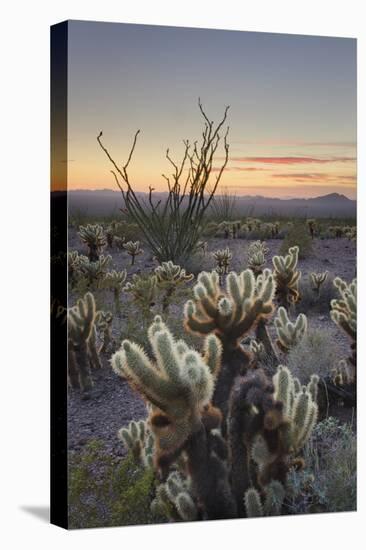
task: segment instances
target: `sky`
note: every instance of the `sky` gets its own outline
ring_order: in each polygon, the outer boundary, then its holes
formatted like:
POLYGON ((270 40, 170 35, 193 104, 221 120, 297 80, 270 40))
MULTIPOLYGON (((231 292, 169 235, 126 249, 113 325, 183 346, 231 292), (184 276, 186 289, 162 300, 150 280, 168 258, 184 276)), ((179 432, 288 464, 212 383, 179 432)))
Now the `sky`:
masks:
MULTIPOLYGON (((184 151, 183 139, 200 139, 204 122, 198 108, 199 96, 210 119, 217 121, 221 118, 226 105, 230 105, 228 116, 230 152, 228 164, 221 181, 221 189, 237 195, 261 195, 269 197, 313 197, 335 192, 356 198, 356 39, 336 38, 109 23, 70 21, 69 25, 68 66, 68 189, 118 189, 110 172, 111 166, 95 139, 102 129, 104 143, 119 164, 126 162, 136 129, 141 130, 129 170, 130 181, 136 190, 145 191, 151 186, 160 191, 167 189, 162 173, 169 175, 171 169, 164 155, 168 146, 173 159, 180 160, 184 151)), ((222 149, 214 166, 220 166, 222 149)))

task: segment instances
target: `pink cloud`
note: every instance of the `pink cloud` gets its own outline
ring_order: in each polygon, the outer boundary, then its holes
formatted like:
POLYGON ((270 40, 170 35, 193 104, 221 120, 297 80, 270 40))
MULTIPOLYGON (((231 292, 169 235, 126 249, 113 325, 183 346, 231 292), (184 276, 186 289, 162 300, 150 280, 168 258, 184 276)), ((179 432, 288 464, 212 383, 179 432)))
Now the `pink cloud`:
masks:
POLYGON ((247 162, 269 164, 293 165, 300 164, 321 164, 341 162, 354 162, 356 159, 353 157, 334 157, 324 158, 295 156, 277 157, 271 157, 260 156, 256 157, 232 157, 230 161, 241 162, 247 162))

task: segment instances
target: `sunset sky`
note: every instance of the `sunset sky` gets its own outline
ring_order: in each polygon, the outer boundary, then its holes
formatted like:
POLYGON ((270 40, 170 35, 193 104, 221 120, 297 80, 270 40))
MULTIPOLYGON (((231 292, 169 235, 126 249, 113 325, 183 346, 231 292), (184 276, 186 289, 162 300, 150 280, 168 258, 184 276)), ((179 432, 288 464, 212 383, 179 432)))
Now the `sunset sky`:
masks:
POLYGON ((199 139, 203 125, 197 102, 199 96, 210 119, 219 120, 226 105, 230 105, 228 120, 229 126, 230 159, 221 186, 236 194, 275 197, 310 197, 336 192, 355 199, 356 191, 356 41, 348 38, 332 38, 105 23, 71 21, 69 25, 68 132, 68 189, 116 189, 108 161, 99 147, 95 138, 102 129, 104 142, 118 163, 126 160, 136 129, 141 130, 130 170, 130 178, 136 190, 145 191, 149 185, 160 191, 167 187, 161 173, 169 173, 169 166, 165 158, 165 150, 169 146, 172 157, 179 160, 183 152, 183 139, 199 139))

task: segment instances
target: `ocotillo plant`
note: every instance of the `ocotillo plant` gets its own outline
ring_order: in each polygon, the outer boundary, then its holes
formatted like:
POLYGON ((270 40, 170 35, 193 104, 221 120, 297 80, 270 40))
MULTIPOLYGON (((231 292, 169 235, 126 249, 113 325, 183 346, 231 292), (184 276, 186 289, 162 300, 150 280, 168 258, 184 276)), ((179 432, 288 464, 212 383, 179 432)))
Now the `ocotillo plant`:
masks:
POLYGON ((321 287, 327 279, 328 273, 328 271, 326 271, 322 273, 316 273, 314 272, 310 273, 310 277, 312 289, 316 294, 319 298, 320 293, 320 289, 321 287))
POLYGON ((300 294, 298 288, 298 283, 301 276, 301 272, 297 270, 299 247, 295 246, 290 248, 286 256, 274 256, 272 260, 274 268, 274 276, 276 283, 276 295, 280 305, 286 307, 290 304, 295 303, 300 300, 300 294))
POLYGON ((107 352, 110 345, 111 345, 112 341, 111 327, 112 327, 113 316, 111 312, 98 311, 96 317, 96 322, 98 330, 101 334, 102 344, 98 353, 107 352))
POLYGON ((357 280, 355 279, 349 284, 337 276, 333 282, 340 295, 340 299, 333 299, 331 302, 331 318, 338 326, 344 330, 346 334, 350 337, 352 341, 351 346, 352 354, 349 360, 355 371, 356 367, 357 328, 357 280))
POLYGON ((204 121, 204 127, 201 136, 201 142, 195 141, 191 144, 185 139, 183 158, 179 163, 173 160, 168 149, 165 156, 173 171, 169 176, 163 175, 168 185, 168 192, 164 198, 155 199, 154 189, 150 187, 148 200, 139 197, 130 181, 128 170, 136 145, 139 131, 135 134, 132 146, 126 162, 123 166, 118 166, 101 140, 102 131, 97 138, 99 144, 113 166, 113 174, 124 200, 124 206, 130 216, 138 226, 151 252, 160 262, 171 260, 175 262, 189 258, 201 237, 205 213, 209 207, 217 189, 229 158, 229 146, 227 141, 228 129, 223 131, 228 111, 227 107, 220 122, 215 125, 206 114, 199 99, 199 109, 204 121), (218 157, 223 157, 221 164, 214 174, 213 169, 217 165, 218 157), (223 143, 223 151, 218 150, 223 143))
POLYGON ((76 305, 68 310, 68 318, 69 358, 68 366, 69 380, 72 387, 79 388, 83 391, 91 390, 92 382, 90 371, 91 366, 98 366, 95 362, 93 344, 95 329, 96 310, 94 297, 92 293, 88 292, 83 299, 79 299, 76 305))
POLYGON ((194 278, 194 274, 187 274, 185 270, 178 265, 173 264, 170 260, 169 262, 163 262, 161 266, 159 266, 155 269, 155 273, 157 280, 157 287, 165 291, 165 293, 162 304, 163 313, 168 309, 173 294, 183 286, 194 278))
POLYGON ((123 243, 123 247, 131 257, 131 265, 134 265, 135 261, 135 257, 143 253, 143 251, 140 247, 140 243, 139 241, 133 242, 134 241, 130 241, 124 244, 123 243))
POLYGON ((96 224, 94 225, 89 224, 86 226, 79 226, 79 233, 80 238, 87 246, 89 250, 88 253, 89 260, 92 262, 98 261, 101 253, 106 244, 106 237, 102 226, 96 224))
POLYGON ((269 250, 265 242, 259 240, 250 244, 247 254, 247 259, 248 267, 252 270, 255 275, 262 273, 264 267, 266 263, 266 255, 269 250))
POLYGON ((228 271, 232 258, 232 254, 229 249, 228 247, 224 249, 220 249, 212 253, 212 255, 217 264, 217 268, 219 269, 221 273, 226 274, 228 273, 228 271))
POLYGON ((249 269, 244 271, 239 275, 232 271, 227 277, 225 291, 220 288, 218 275, 214 272, 202 272, 198 277, 197 283, 194 287, 194 299, 187 302, 184 310, 186 330, 202 336, 211 333, 216 334, 221 340, 223 347, 223 362, 213 402, 220 408, 225 416, 227 410, 228 398, 234 379, 241 370, 247 368, 250 362, 250 356, 243 348, 240 343, 242 339, 252 331, 260 320, 270 317, 274 310, 273 300, 275 289, 275 285, 272 274, 269 270, 264 270, 263 274, 256 281, 253 272, 249 269))
POLYGON ((120 311, 120 294, 123 288, 123 286, 126 280, 127 274, 126 270, 118 272, 115 270, 106 273, 102 283, 103 288, 111 289, 113 291, 114 299, 115 311, 118 312, 120 311))
POLYGON ((284 352, 287 352, 301 341, 307 332, 307 317, 301 313, 293 324, 290 320, 288 314, 285 308, 281 306, 278 310, 277 315, 274 321, 278 337, 277 342, 278 347, 284 352))

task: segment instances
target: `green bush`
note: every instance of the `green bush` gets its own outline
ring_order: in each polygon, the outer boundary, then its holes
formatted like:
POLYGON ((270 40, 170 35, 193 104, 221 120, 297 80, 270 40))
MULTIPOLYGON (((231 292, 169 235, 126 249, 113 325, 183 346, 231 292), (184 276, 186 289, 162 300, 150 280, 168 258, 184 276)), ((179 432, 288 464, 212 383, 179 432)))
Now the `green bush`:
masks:
POLYGON ((356 435, 349 424, 341 424, 336 418, 330 417, 316 425, 311 438, 305 449, 304 456, 306 468, 300 472, 293 470, 288 480, 289 492, 288 505, 288 512, 294 514, 322 512, 355 511, 357 507, 357 493, 356 470, 357 465, 356 452, 356 435))
POLYGON ((307 228, 304 223, 295 223, 289 230, 283 241, 279 250, 279 255, 286 255, 289 248, 295 246, 299 246, 299 258, 302 259, 306 258, 311 255, 312 251, 312 240, 310 236, 307 228))
POLYGON ((85 528, 130 525, 158 523, 166 520, 155 515, 150 510, 150 504, 154 496, 154 476, 152 470, 137 466, 131 454, 121 460, 117 461, 104 449, 103 444, 98 439, 89 442, 82 452, 69 454, 69 528, 85 528))
POLYGON ((307 383, 312 373, 318 374, 322 378, 326 377, 337 364, 340 358, 339 352, 335 347, 331 331, 325 327, 320 330, 309 330, 303 339, 293 348, 289 352, 287 358, 287 365, 294 376, 299 378, 302 383, 307 383))

